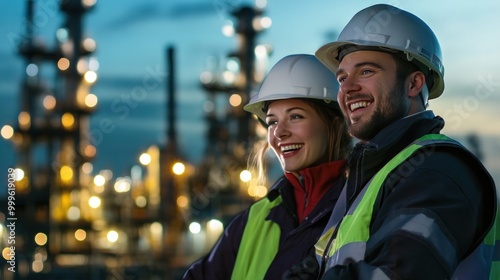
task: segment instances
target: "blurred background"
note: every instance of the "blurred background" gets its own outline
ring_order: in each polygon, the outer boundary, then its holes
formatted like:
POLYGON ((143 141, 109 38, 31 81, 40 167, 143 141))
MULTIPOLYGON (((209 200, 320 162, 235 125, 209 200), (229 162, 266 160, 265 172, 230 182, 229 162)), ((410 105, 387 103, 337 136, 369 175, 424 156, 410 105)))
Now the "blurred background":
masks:
MULTIPOLYGON (((232 217, 266 194, 268 188, 281 173, 280 167, 269 156, 269 182, 265 187, 255 184, 255 174, 246 169, 249 152, 265 138, 265 133, 252 116, 242 110, 272 65, 284 56, 295 53, 313 53, 324 43, 335 40, 342 28, 357 11, 380 1, 358 1, 341 5, 325 0, 309 1, 179 0, 165 1, 20 0, 0 1, 0 181, 0 234, 0 279, 179 279, 187 266, 210 249, 232 217), (6 187, 15 178, 15 194, 6 187)), ((500 2, 492 0, 452 2, 423 0, 382 2, 413 12, 429 24, 440 40, 444 57, 446 89, 441 98, 431 101, 430 109, 447 120, 445 133, 459 140, 478 155, 498 183, 500 176, 500 127, 496 122, 500 100, 499 46, 500 2)))

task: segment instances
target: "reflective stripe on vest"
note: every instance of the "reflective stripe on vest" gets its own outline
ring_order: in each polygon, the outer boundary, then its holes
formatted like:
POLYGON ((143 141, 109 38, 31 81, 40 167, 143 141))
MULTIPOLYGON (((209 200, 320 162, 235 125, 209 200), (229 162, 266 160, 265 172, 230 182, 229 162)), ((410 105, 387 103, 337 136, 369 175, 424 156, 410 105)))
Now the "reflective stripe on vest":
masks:
MULTIPOLYGON (((399 229, 428 240, 429 244, 438 249, 444 249, 443 258, 450 267, 455 267, 458 261, 455 254, 453 245, 449 242, 431 217, 426 215, 425 213, 399 216, 381 229, 381 233, 370 237, 369 227, 371 222, 374 204, 380 190, 389 173, 390 173, 407 159, 416 151, 425 147, 432 148, 436 145, 448 145, 461 146, 459 143, 441 134, 430 134, 422 137, 403 150, 386 164, 367 184, 357 197, 340 223, 337 234, 329 249, 324 247, 328 244, 325 239, 334 232, 334 226, 339 223, 334 220, 316 245, 324 248, 317 248, 318 253, 327 249, 326 269, 338 265, 342 265, 363 260, 365 256, 366 244, 369 238, 378 239, 395 229, 399 229)), ((495 240, 498 240, 499 230, 495 234, 496 222, 484 242, 470 257, 471 260, 483 260, 482 263, 472 261, 460 263, 455 275, 459 275, 459 271, 476 271, 475 278, 457 277, 453 279, 487 279, 489 277, 477 278, 477 270, 484 270, 490 266, 492 258, 495 240), (489 243, 494 245, 483 245, 489 243)), ((499 279, 492 275, 499 272, 497 261, 490 269, 486 269, 486 274, 490 274, 490 279, 499 279)), ((500 260, 498 252, 496 260, 500 260)), ((497 253, 499 248, 497 244, 497 253)))
POLYGON ((249 212, 248 219, 243 233, 241 242, 238 251, 231 279, 239 280, 248 279, 263 279, 267 271, 278 251, 281 231, 279 225, 271 221, 266 219, 271 209, 283 202, 281 196, 279 196, 271 202, 266 198, 262 199, 251 206, 249 212))

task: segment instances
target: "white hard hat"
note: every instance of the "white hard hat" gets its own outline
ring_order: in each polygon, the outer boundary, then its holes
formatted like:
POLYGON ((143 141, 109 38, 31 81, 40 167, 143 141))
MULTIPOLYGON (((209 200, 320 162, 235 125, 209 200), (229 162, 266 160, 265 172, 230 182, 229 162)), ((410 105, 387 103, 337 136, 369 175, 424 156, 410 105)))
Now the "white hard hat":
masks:
POLYGON ((283 58, 274 65, 263 82, 257 94, 251 98, 248 104, 244 106, 245 110, 258 116, 264 122, 267 114, 263 110, 266 101, 295 98, 307 98, 324 100, 326 104, 336 102, 338 89, 338 83, 334 74, 319 61, 314 55, 301 54, 287 56, 283 58))
POLYGON ((444 67, 442 63, 442 57, 440 45, 434 33, 426 23, 416 16, 408 12, 392 6, 384 4, 377 4, 364 9, 357 13, 349 22, 342 31, 336 41, 325 45, 318 49, 316 53, 316 57, 335 73, 338 69, 339 63, 339 51, 343 46, 350 45, 355 45, 363 49, 363 47, 378 47, 380 51, 387 50, 401 51, 406 55, 406 59, 413 62, 425 73, 430 73, 426 76, 431 79, 432 88, 429 88, 429 99, 438 98, 442 93, 444 89, 444 67))

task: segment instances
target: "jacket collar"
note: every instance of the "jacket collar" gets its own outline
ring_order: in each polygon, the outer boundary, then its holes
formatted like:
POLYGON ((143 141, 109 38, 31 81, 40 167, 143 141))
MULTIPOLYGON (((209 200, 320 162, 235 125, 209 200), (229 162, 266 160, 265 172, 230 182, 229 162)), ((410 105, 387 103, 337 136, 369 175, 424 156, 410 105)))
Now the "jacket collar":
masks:
POLYGON ((404 145, 405 146, 422 136, 429 133, 438 133, 444 126, 444 120, 438 116, 436 117, 432 111, 428 110, 429 111, 423 111, 406 117, 396 121, 380 131, 373 139, 368 142, 371 146, 381 149, 385 147, 394 145, 402 140, 405 142, 404 145))
POLYGON ((380 131, 373 139, 367 142, 360 142, 356 144, 349 158, 349 166, 350 172, 347 185, 352 186, 348 190, 348 197, 353 197, 366 184, 368 180, 374 176, 376 172, 400 151, 414 141, 424 135, 431 133, 438 133, 444 126, 444 121, 440 116, 435 116, 433 112, 428 110, 408 116, 394 122, 380 131))
MULTIPOLYGON (((314 178, 316 175, 321 176, 326 174, 330 174, 321 180, 324 185, 328 181, 334 182, 341 174, 339 173, 345 170, 345 160, 330 162, 318 166, 307 168, 304 170, 300 171, 301 176, 307 177, 310 180, 314 181, 314 178), (325 173, 325 169, 329 171, 325 173), (331 170, 328 168, 334 168, 331 170)), ((284 175, 277 180, 270 189, 268 193, 267 198, 271 201, 277 198, 280 194, 279 189, 285 184, 291 184, 287 176, 293 176, 292 174, 284 175)))

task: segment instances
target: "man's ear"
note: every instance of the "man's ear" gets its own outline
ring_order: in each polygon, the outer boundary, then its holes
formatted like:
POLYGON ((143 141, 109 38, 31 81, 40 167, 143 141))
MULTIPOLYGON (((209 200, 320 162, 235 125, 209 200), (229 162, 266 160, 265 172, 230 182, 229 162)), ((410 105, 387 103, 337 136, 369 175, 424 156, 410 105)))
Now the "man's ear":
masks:
POLYGON ((408 95, 411 97, 415 97, 419 95, 419 94, 422 90, 425 84, 426 80, 425 76, 422 72, 418 71, 415 71, 408 76, 408 95))

